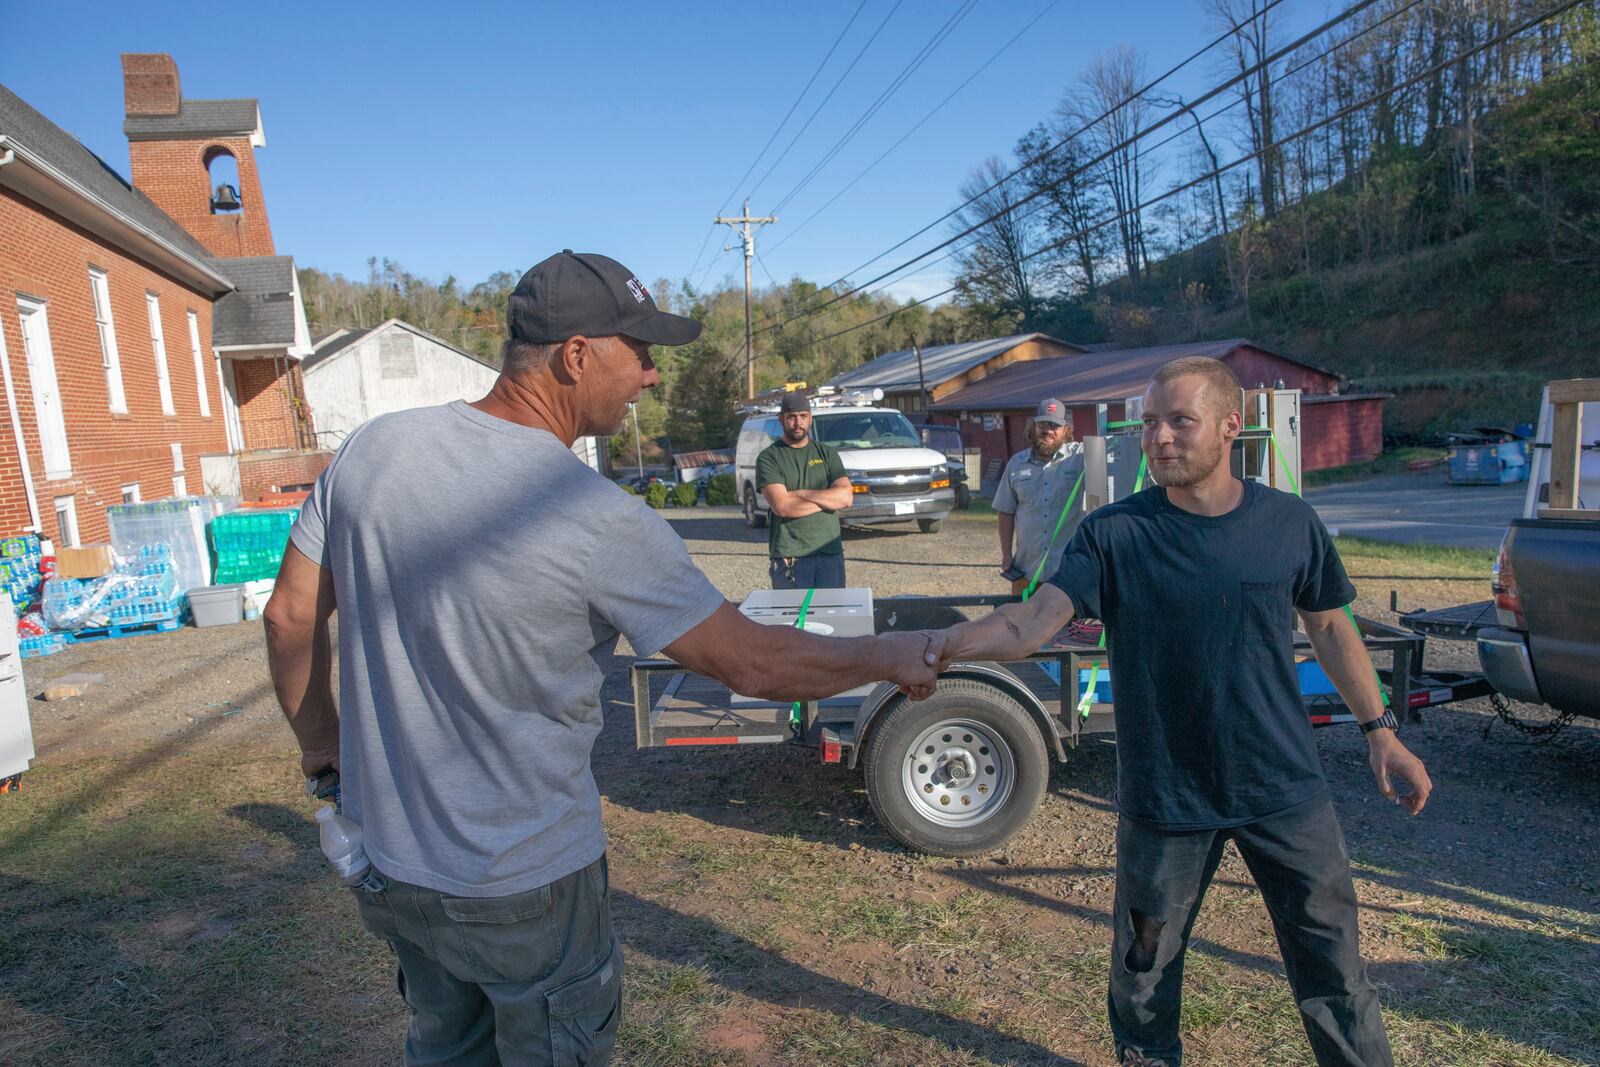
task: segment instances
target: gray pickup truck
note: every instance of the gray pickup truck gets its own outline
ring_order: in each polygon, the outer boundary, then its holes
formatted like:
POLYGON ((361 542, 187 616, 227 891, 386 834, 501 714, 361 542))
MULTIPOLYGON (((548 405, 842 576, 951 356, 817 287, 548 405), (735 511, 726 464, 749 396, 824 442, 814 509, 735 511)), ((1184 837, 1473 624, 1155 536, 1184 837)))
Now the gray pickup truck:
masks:
POLYGON ((1498 624, 1477 629, 1476 638, 1481 667, 1494 689, 1511 699, 1546 704, 1561 713, 1600 718, 1600 498, 1600 378, 1550 383, 1540 421, 1536 451, 1524 517, 1513 521, 1503 541, 1493 575, 1494 610, 1498 624))
POLYGON ((1600 520, 1514 519, 1503 542, 1493 576, 1494 603, 1499 624, 1477 631, 1477 648, 1482 668, 1494 690, 1515 700, 1547 704, 1558 711, 1600 718, 1600 520))

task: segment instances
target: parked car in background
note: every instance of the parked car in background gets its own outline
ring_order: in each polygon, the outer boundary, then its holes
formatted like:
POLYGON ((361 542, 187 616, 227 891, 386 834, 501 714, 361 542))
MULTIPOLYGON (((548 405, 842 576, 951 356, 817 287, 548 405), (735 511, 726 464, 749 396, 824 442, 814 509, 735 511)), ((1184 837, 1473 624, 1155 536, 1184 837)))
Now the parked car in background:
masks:
POLYGON ((958 428, 951 426, 922 423, 915 425, 923 444, 945 455, 953 481, 955 508, 966 511, 970 506, 971 496, 966 468, 966 451, 963 438, 958 428))
MULTIPOLYGON (((943 453, 924 447, 917 430, 899 410, 872 406, 882 395, 875 389, 876 395, 821 392, 813 398, 813 437, 839 450, 841 461, 854 487, 853 505, 839 516, 844 525, 865 526, 914 520, 924 533, 937 532, 956 503, 950 464, 943 453)), ((736 445, 737 482, 748 525, 758 528, 766 526, 769 514, 765 498, 757 491, 755 465, 760 452, 782 436, 776 405, 752 412, 743 424, 736 445)))

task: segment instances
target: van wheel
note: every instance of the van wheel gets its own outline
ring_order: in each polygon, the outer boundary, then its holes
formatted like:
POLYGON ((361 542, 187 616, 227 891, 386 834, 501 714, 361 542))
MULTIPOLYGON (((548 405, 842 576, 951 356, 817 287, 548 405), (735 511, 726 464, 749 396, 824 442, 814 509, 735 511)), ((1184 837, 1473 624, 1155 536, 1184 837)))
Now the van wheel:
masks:
POLYGON ((768 516, 757 507, 754 488, 747 483, 744 493, 744 515, 747 526, 755 529, 766 528, 768 521, 768 516))
POLYGON ((922 533, 936 533, 941 531, 943 519, 920 519, 916 521, 922 533))
POLYGON ((971 496, 970 491, 965 484, 957 484, 955 491, 955 505, 958 510, 969 510, 971 502, 971 496))
POLYGON ((917 851, 940 856, 976 856, 998 849, 1030 820, 1044 796, 1049 767, 1045 742, 1036 723, 1015 699, 991 685, 967 679, 944 679, 930 699, 915 703, 902 696, 889 706, 867 740, 865 755, 865 788, 874 814, 894 838, 917 851))

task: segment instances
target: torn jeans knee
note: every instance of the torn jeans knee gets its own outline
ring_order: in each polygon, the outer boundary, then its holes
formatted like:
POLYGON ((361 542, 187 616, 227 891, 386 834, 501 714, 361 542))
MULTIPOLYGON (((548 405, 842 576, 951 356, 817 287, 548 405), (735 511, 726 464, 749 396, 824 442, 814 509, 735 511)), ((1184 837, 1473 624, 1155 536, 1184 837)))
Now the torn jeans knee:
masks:
POLYGON ((1129 914, 1133 938, 1124 959, 1127 970, 1136 973, 1146 973, 1153 969, 1156 963, 1161 935, 1166 925, 1164 921, 1136 909, 1130 909, 1129 914))

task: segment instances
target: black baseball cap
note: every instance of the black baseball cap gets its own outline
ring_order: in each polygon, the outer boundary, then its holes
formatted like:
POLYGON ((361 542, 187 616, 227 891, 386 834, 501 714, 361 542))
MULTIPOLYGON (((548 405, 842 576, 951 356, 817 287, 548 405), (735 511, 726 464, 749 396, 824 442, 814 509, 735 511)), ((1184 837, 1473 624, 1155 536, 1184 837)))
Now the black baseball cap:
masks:
POLYGON ((780 413, 811 412, 808 394, 800 391, 790 391, 785 393, 780 403, 780 413))
POLYGON ((556 344, 578 335, 597 337, 620 334, 646 343, 672 346, 690 343, 701 334, 701 322, 659 310, 642 282, 631 271, 607 256, 563 250, 527 270, 508 299, 508 326, 512 339, 537 344, 556 344))

